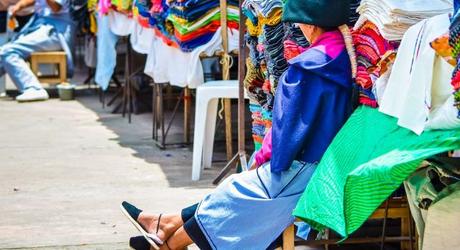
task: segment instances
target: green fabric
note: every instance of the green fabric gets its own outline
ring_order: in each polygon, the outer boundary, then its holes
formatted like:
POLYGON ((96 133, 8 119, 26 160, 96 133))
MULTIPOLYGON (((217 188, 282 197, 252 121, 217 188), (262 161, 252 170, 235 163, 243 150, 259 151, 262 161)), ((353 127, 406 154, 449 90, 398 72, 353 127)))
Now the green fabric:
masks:
POLYGON ((294 215, 309 223, 314 229, 321 230, 327 227, 346 237, 360 227, 375 210, 411 173, 415 171, 421 162, 432 155, 460 148, 460 129, 454 130, 428 131, 419 136, 408 130, 397 126, 396 119, 381 113, 377 110, 367 107, 360 107, 350 118, 335 138, 323 157, 294 211, 294 215))
MULTIPOLYGON (((213 21, 220 20, 221 16, 221 15, 220 11, 212 15, 207 15, 199 19, 192 22, 185 22, 185 23, 180 21, 181 19, 176 16, 171 14, 167 16, 167 20, 171 22, 174 26, 177 31, 182 35, 184 35, 195 31, 209 24, 213 21)), ((239 22, 239 16, 238 12, 234 13, 229 7, 229 9, 227 13, 227 19, 228 21, 239 22)))
POLYGON ((350 14, 350 0, 287 0, 286 4, 283 11, 283 21, 288 22, 310 24, 323 27, 336 27, 348 23, 350 14))

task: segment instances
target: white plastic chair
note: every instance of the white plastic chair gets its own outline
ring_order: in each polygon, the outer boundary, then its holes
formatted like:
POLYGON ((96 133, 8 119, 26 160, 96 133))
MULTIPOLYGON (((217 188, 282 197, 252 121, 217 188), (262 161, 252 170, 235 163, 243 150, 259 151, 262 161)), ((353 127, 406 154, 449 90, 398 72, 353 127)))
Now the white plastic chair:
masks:
POLYGON ((193 155, 192 180, 196 181, 200 179, 203 168, 210 168, 212 163, 212 158, 214 142, 215 131, 218 103, 219 98, 232 99, 238 99, 238 80, 228 80, 226 81, 210 81, 198 87, 197 86, 194 136, 193 155))

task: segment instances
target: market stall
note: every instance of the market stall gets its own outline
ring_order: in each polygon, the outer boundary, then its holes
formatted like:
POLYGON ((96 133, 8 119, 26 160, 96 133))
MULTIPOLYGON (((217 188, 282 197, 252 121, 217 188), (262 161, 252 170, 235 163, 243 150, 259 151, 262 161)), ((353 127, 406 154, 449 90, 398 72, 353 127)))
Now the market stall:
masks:
MULTIPOLYGON (((385 202, 389 203, 404 183, 405 191, 399 193, 415 218, 420 247, 424 245, 423 236, 432 234, 425 230, 426 211, 442 198, 431 198, 428 206, 420 201, 420 187, 436 179, 432 178, 422 183, 416 177, 435 173, 439 176, 444 176, 447 168, 452 179, 439 190, 443 198, 455 193, 458 187, 458 168, 451 160, 434 160, 460 148, 460 141, 458 51, 458 11, 450 0, 427 1, 423 0, 405 2, 389 0, 352 1, 348 28, 339 28, 345 38, 354 45, 346 49, 355 53, 352 62, 354 112, 328 146, 293 213, 297 217, 317 231, 331 230, 345 239, 353 235, 385 202)), ((165 83, 184 88, 185 113, 190 112, 189 91, 205 83, 201 58, 219 55, 223 68, 223 80, 229 80, 230 52, 239 50, 239 65, 238 152, 226 167, 215 183, 219 182, 238 162, 246 169, 244 102, 244 91, 248 94, 250 101, 249 108, 252 115, 252 137, 257 153, 261 149, 272 127, 273 108, 278 84, 293 60, 306 51, 310 44, 297 24, 282 22, 285 0, 266 1, 247 0, 241 3, 235 1, 175 2, 155 1, 149 2, 135 1, 130 15, 111 8, 101 19, 99 27, 107 25, 113 34, 110 44, 116 41, 115 23, 121 22, 119 30, 132 32, 118 35, 130 35, 130 42, 134 49, 148 55, 144 71, 157 84, 165 83)), ((224 104, 226 111, 227 157, 232 156, 229 101, 224 104)), ((415 239, 412 234, 400 240, 411 243, 400 246, 410 247, 415 239)), ((163 94, 162 88, 156 88, 154 96, 163 94)), ((153 105, 162 105, 162 99, 156 99, 153 105)), ((385 241, 385 226, 383 227, 382 247, 385 241)), ((185 141, 189 142, 189 133, 185 132, 185 141)), ((105 79, 110 79, 111 74, 105 72, 105 79)))

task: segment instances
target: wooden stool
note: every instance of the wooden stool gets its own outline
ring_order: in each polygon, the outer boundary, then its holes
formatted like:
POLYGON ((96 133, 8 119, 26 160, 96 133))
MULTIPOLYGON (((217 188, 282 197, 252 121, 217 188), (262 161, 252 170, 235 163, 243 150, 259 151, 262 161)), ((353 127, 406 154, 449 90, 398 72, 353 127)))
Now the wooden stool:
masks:
MULTIPOLYGON (((413 241, 413 240, 417 241, 417 237, 413 235, 411 216, 406 197, 400 198, 390 198, 379 207, 369 218, 369 220, 378 219, 383 219, 384 223, 382 237, 372 238, 349 238, 342 243, 357 244, 381 242, 401 242, 401 250, 415 249, 414 245, 417 246, 413 241), (397 219, 401 219, 401 236, 397 237, 385 237, 386 225, 386 218, 397 219)), ((283 243, 282 250, 294 250, 295 246, 295 234, 294 225, 290 225, 283 233, 283 243)), ((300 245, 324 245, 327 250, 328 246, 336 244, 340 239, 329 239, 329 230, 326 230, 326 240, 314 240, 302 241, 300 245)))
POLYGON ((46 52, 32 52, 30 59, 31 69, 38 78, 40 82, 52 84, 59 84, 67 81, 67 60, 66 53, 62 51, 50 51, 46 52), (59 72, 57 76, 51 76, 45 75, 47 76, 38 75, 39 70, 38 69, 39 64, 57 64, 59 68, 59 72))

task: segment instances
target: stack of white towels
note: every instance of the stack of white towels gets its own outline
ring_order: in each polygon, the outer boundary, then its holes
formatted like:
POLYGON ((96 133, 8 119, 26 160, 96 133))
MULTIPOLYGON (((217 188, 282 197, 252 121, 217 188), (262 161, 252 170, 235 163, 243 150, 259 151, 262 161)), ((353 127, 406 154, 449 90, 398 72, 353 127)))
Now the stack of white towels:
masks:
POLYGON ((373 22, 378 28, 384 38, 390 41, 394 41, 401 40, 408 28, 424 19, 432 17, 437 15, 451 12, 453 9, 453 0, 362 0, 357 12, 361 15, 354 28, 360 27, 366 20, 373 22))

